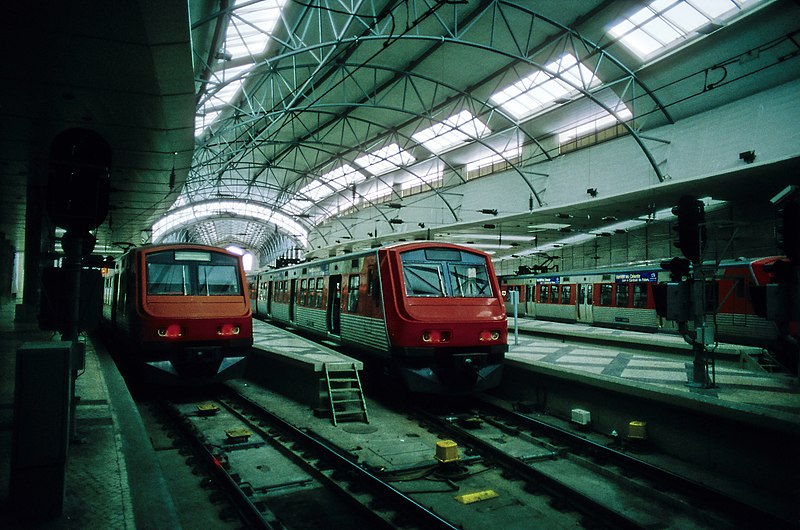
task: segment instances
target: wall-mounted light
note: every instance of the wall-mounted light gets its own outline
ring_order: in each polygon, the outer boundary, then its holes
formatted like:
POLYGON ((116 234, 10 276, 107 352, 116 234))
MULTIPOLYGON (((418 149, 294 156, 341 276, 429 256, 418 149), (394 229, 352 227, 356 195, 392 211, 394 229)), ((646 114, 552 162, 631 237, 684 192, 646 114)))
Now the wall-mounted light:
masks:
POLYGON ((403 224, 404 222, 402 219, 398 218, 394 218, 387 221, 391 224, 403 224))
POLYGON ((568 219, 574 217, 570 214, 562 213, 559 213, 555 214, 556 217, 562 219, 568 219))
POLYGON ((398 209, 402 208, 402 204, 398 203, 387 203, 386 206, 390 208, 397 209, 398 209))
POLYGON ((756 154, 754 150, 749 150, 751 151, 746 151, 739 153, 739 159, 744 161, 746 163, 751 163, 755 160, 756 156, 756 154))
POLYGON ((496 225, 494 224, 484 224, 483 227, 485 229, 492 229, 496 228, 496 225))
POLYGON ((588 188, 586 191, 588 195, 589 195, 594 198, 595 197, 596 197, 598 193, 597 188, 588 188))
POLYGON ((496 209, 482 209, 478 211, 483 214, 497 215, 498 214, 498 210, 496 209))

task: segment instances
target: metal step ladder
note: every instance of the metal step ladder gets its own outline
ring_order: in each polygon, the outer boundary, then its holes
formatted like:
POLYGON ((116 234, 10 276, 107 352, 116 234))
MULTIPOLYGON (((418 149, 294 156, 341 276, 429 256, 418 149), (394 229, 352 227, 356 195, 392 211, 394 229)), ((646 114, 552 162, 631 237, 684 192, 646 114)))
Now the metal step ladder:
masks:
POLYGON ((367 408, 358 371, 355 363, 324 363, 325 374, 333 423, 335 427, 342 417, 351 417, 362 416, 365 423, 369 423, 367 408))

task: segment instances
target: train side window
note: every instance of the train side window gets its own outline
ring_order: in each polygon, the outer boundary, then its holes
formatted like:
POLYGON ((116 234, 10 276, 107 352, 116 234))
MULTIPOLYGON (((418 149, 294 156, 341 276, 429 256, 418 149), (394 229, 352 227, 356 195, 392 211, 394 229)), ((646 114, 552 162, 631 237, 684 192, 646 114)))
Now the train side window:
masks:
POLYGON ((354 274, 349 277, 348 294, 348 312, 355 313, 358 309, 359 293, 360 277, 358 274, 354 274))
POLYGON ((568 304, 570 303, 571 295, 571 285, 563 285, 561 288, 561 303, 564 304, 568 304))
POLYGON ((316 279, 316 296, 315 307, 320 308, 322 307, 323 294, 324 282, 324 278, 321 277, 316 279))
POLYGON ((646 283, 633 284, 633 307, 638 308, 645 308, 647 305, 648 289, 646 283))
POLYGON ((548 285, 541 285, 540 289, 539 300, 540 303, 545 303, 548 301, 549 297, 549 290, 550 286, 548 285))
POLYGON ((300 283, 300 297, 299 304, 305 306, 307 303, 308 298, 307 285, 307 279, 302 279, 300 283))
POLYGON ((608 306, 612 305, 612 292, 613 284, 600 284, 600 289, 598 305, 608 306))
POLYGON ((558 301, 558 285, 554 285, 550 287, 550 293, 549 302, 554 304, 559 302, 558 301))
POLYGON ((616 307, 627 307, 629 302, 629 284, 625 283, 620 283, 616 285, 616 307))

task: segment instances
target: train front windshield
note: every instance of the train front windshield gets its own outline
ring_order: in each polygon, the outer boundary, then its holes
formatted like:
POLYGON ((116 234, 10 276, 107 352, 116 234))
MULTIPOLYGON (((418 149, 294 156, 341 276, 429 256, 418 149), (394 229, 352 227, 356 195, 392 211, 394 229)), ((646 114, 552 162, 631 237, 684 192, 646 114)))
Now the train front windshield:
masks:
POLYGON ((240 279, 238 257, 212 252, 192 250, 170 250, 148 254, 146 258, 146 282, 148 295, 203 296, 222 296, 241 295, 242 291, 240 279))
POLYGON ((491 284, 485 260, 482 256, 455 249, 439 248, 437 249, 420 249, 403 252, 401 256, 406 295, 410 297, 465 297, 484 298, 493 296, 491 284))

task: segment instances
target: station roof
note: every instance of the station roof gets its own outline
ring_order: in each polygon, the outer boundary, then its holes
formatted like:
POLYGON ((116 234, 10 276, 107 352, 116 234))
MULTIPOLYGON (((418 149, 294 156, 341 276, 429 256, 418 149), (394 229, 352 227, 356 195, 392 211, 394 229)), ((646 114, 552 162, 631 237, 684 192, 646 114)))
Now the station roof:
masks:
POLYGON ((286 253, 324 254, 405 239, 426 238, 461 242, 496 252, 499 258, 524 256, 669 219, 669 208, 686 192, 706 199, 707 206, 769 194, 797 175, 798 158, 741 166, 690 180, 671 182, 657 151, 665 142, 647 133, 800 77, 800 8, 796 3, 761 0, 675 0, 635 1, 378 0, 363 2, 278 0, 161 2, 138 0, 129 2, 54 3, 12 9, 6 21, 15 50, 2 76, 0 167, 2 174, 0 228, 19 251, 25 248, 26 217, 45 210, 44 192, 52 167, 51 142, 61 131, 77 127, 99 132, 111 146, 109 214, 95 231, 98 254, 113 254, 130 243, 184 241, 239 246, 254 253, 263 265, 286 253), (574 200, 548 202, 537 168, 585 142, 623 137, 637 147, 634 156, 660 188, 605 195, 592 187, 576 190, 574 200), (462 187, 502 172, 525 183, 527 208, 503 209, 501 188, 482 206, 464 208, 462 187), (443 214, 439 218, 419 211, 431 196, 443 214), (774 179, 774 187, 748 185, 774 179))

